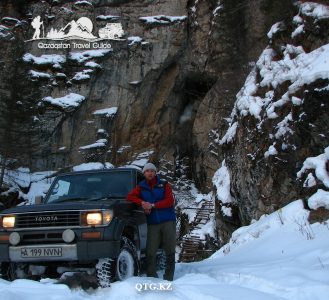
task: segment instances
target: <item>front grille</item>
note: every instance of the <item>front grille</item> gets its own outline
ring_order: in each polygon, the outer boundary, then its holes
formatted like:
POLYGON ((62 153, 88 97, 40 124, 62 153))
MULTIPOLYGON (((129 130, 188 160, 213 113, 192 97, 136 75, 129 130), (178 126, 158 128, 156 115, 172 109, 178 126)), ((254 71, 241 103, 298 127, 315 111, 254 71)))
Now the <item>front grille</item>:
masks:
POLYGON ((44 244, 58 242, 63 242, 62 234, 63 230, 59 231, 61 232, 57 232, 45 233, 47 232, 41 233, 21 233, 21 245, 30 244, 38 244, 41 242, 44 244))
POLYGON ((70 226, 68 227, 76 226, 80 226, 80 211, 62 211, 58 212, 44 212, 32 213, 16 214, 15 228, 31 228, 52 227, 63 227, 70 226))

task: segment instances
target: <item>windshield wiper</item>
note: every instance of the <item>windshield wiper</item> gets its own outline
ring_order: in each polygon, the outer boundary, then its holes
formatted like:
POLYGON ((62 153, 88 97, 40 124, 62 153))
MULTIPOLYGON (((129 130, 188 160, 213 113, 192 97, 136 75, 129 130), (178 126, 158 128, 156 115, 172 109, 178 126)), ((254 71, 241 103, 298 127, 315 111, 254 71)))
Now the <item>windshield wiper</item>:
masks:
POLYGON ((66 202, 69 201, 81 201, 89 199, 86 197, 73 197, 71 198, 67 198, 51 202, 52 203, 66 202))

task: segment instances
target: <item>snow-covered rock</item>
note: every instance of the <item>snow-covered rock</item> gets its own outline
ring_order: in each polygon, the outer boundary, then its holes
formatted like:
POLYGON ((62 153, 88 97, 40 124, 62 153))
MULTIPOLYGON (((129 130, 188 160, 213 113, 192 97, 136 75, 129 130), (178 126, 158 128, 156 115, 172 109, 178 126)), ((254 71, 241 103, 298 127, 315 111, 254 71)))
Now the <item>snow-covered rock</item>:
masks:
POLYGON ((224 204, 233 202, 233 198, 230 191, 230 176, 229 171, 225 164, 225 160, 224 160, 221 167, 215 173, 212 180, 214 185, 216 189, 217 199, 224 203, 224 204))
POLYGON ((323 182, 324 185, 328 188, 329 188, 329 174, 327 169, 327 165, 329 160, 329 147, 327 147, 324 151, 324 153, 319 155, 315 157, 310 157, 308 158, 304 161, 302 169, 297 173, 297 177, 300 178, 305 171, 309 170, 314 170, 317 178, 318 179, 323 182))
POLYGON ((111 164, 112 163, 106 162, 105 164, 98 162, 91 162, 89 163, 85 163, 78 165, 77 165, 73 167, 73 171, 81 171, 90 170, 107 169, 115 167, 111 164))
POLYGON ((170 24, 178 22, 182 22, 186 20, 187 18, 187 16, 176 16, 158 15, 154 15, 156 16, 152 16, 140 17, 139 20, 140 20, 147 24, 157 25, 160 24, 170 24))
POLYGON ((95 115, 99 115, 104 116, 108 118, 113 117, 117 114, 118 108, 119 107, 108 107, 110 108, 105 108, 97 110, 92 113, 95 115))
POLYGON ((23 57, 23 61, 31 63, 37 65, 50 65, 56 68, 60 68, 62 64, 66 62, 66 59, 64 55, 54 54, 46 54, 39 56, 35 56, 29 53, 25 53, 23 57))
POLYGON ((43 98, 42 101, 46 102, 54 106, 59 107, 64 110, 67 111, 71 111, 79 107, 84 100, 85 102, 85 97, 81 95, 74 93, 69 93, 69 94, 62 97, 56 98, 54 98, 50 96, 43 98))
POLYGON ((106 147, 107 143, 108 143, 107 139, 100 139, 98 140, 94 143, 87 145, 79 147, 80 150, 84 150, 97 148, 101 148, 106 147))
POLYGON ((104 56, 113 51, 112 49, 97 49, 95 50, 89 50, 82 52, 71 52, 69 56, 70 60, 72 60, 78 63, 83 63, 86 61, 91 59, 104 57, 104 56))

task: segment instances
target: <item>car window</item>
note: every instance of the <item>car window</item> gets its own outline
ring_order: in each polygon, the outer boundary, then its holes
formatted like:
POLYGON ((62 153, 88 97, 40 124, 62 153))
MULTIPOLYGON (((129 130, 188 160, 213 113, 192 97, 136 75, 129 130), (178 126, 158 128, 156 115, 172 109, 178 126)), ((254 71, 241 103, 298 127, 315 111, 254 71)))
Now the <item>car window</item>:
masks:
POLYGON ((71 184, 69 181, 63 180, 57 180, 59 181, 55 184, 50 196, 50 200, 52 200, 56 199, 61 196, 67 195, 69 192, 69 191, 71 184))
POLYGON ((115 171, 111 172, 87 173, 62 176, 54 182, 49 193, 49 197, 45 199, 47 203, 54 202, 68 201, 72 199, 76 201, 81 200, 89 200, 98 199, 103 197, 114 198, 125 198, 128 193, 134 186, 132 173, 129 171, 115 171))

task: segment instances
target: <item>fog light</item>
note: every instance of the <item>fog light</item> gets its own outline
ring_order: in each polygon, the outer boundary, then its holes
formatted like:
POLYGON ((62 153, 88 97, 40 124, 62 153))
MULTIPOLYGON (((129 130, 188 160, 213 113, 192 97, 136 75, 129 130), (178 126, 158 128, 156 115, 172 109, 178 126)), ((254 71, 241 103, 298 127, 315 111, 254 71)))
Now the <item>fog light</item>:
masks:
POLYGON ((62 233, 62 237, 65 242, 68 243, 72 242, 75 238, 75 234, 73 230, 69 229, 67 229, 62 233))
POLYGON ((11 245, 15 246, 18 245, 21 239, 20 235, 18 235, 20 234, 16 232, 12 232, 9 237, 9 241, 11 245))

